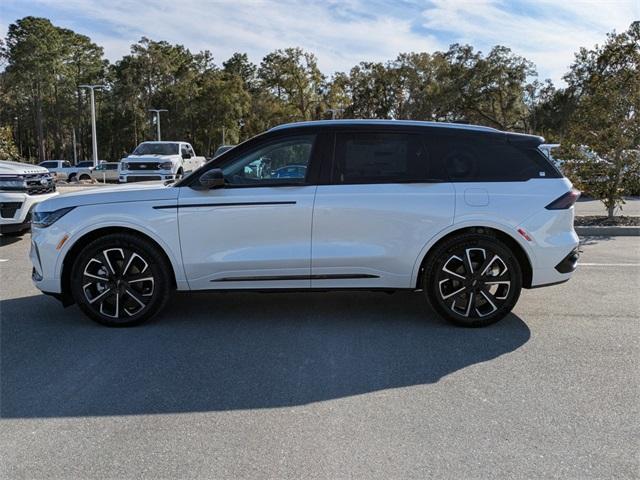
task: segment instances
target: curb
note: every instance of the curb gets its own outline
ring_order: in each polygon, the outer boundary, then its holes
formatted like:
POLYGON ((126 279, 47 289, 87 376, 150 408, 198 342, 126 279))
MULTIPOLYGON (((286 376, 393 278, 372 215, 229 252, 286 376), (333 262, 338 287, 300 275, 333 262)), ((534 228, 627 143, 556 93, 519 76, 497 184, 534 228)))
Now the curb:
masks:
POLYGON ((574 229, 579 236, 640 236, 640 226, 575 226, 574 229))

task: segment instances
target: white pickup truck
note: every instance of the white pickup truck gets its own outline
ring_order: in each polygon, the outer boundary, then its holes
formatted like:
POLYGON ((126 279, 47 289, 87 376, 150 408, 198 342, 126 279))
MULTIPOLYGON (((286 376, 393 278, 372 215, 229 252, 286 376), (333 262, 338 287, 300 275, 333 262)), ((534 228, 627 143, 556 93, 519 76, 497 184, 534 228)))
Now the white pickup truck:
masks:
POLYGON ((30 228, 30 216, 32 207, 38 203, 57 195, 55 184, 51 173, 44 168, 33 165, 10 161, 0 161, 0 232, 4 235, 19 234, 30 228))
POLYGON ((91 180, 91 168, 89 167, 74 166, 69 162, 65 160, 47 160, 38 164, 38 166, 46 168, 49 172, 53 174, 56 180, 63 180, 67 181, 80 180, 91 180))
POLYGON ((178 180, 184 175, 198 168, 206 162, 205 158, 201 156, 196 156, 192 146, 188 143, 176 141, 151 141, 141 143, 132 154, 122 160, 119 178, 120 183, 154 180, 178 180))

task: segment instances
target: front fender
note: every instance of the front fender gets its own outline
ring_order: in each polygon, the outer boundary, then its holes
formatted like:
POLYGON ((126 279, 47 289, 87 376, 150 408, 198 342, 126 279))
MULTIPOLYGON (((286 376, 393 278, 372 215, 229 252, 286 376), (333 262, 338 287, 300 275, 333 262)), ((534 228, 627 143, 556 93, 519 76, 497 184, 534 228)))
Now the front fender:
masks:
POLYGON ((54 225, 59 230, 68 225, 73 225, 74 217, 81 217, 86 220, 74 227, 64 229, 69 237, 60 250, 55 266, 54 277, 60 279, 62 275, 63 264, 70 250, 86 235, 97 230, 107 228, 114 228, 125 229, 140 233, 150 238, 160 246, 168 257, 173 269, 178 289, 188 289, 182 265, 178 234, 177 209, 154 209, 151 204, 139 205, 129 207, 137 211, 129 214, 123 213, 117 216, 100 212, 100 205, 93 205, 78 207, 75 211, 70 213, 65 225, 54 225), (141 214, 141 209, 146 211, 141 214))

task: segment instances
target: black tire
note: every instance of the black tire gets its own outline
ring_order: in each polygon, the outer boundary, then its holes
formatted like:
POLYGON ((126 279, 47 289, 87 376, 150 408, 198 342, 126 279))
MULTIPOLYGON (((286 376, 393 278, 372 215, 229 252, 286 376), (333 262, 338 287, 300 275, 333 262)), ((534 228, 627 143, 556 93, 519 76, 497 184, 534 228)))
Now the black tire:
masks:
POLYGON ((82 174, 79 178, 79 180, 91 180, 91 176, 87 174, 82 174))
POLYGON ((72 180, 73 182, 77 175, 76 173, 73 173, 68 176, 68 180, 67 181, 71 182, 72 180))
POLYGON ((73 264, 71 275, 71 292, 74 299, 84 313, 98 323, 112 327, 126 327, 140 324, 152 317, 164 307, 172 290, 171 269, 166 259, 151 242, 134 234, 120 233, 107 235, 91 242, 82 249, 73 264))
POLYGON ((508 314, 516 304, 522 288, 522 270, 516 257, 507 245, 489 234, 471 233, 457 236, 445 241, 429 254, 423 273, 423 286, 426 297, 433 309, 445 319, 457 325, 467 327, 482 327, 497 322, 508 314))

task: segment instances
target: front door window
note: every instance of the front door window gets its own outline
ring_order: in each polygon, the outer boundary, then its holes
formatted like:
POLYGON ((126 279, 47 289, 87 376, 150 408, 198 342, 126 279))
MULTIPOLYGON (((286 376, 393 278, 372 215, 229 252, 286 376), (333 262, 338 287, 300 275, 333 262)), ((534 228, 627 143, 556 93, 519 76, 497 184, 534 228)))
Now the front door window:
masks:
POLYGON ((226 183, 233 185, 244 185, 261 186, 297 183, 304 184, 306 177, 315 135, 304 135, 274 142, 235 159, 230 163, 222 167, 226 183))

